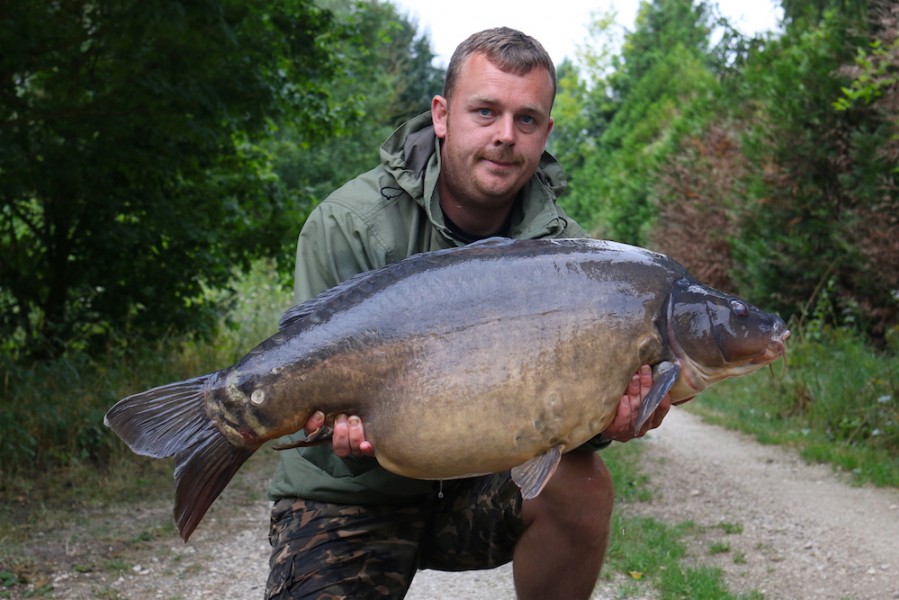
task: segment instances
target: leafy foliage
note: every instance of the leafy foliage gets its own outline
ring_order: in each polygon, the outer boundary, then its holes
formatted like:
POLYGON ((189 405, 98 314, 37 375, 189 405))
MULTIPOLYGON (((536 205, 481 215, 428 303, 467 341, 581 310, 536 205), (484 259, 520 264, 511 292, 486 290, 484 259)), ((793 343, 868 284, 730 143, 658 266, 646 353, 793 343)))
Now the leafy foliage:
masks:
MULTIPOLYGON (((352 112, 346 111, 340 120, 338 129, 328 138, 316 141, 314 147, 302 142, 303 137, 287 125, 267 145, 276 160, 275 170, 288 187, 314 201, 322 199, 345 182, 377 164, 379 146, 400 123, 429 109, 431 98, 442 90, 443 70, 432 66, 434 55, 428 38, 417 33, 415 24, 399 13, 394 4, 379 2, 360 4, 347 0, 333 0, 327 4, 354 35, 341 49, 341 76, 330 88, 330 102, 337 106, 352 106, 352 112)), ((293 248, 285 248, 284 255, 293 258, 293 248)))
POLYGON ((739 276, 742 285, 757 297, 769 297, 783 311, 795 298, 808 298, 824 274, 833 270, 842 252, 839 234, 839 224, 848 207, 838 177, 845 166, 837 163, 833 145, 843 143, 841 117, 830 106, 841 85, 829 75, 839 66, 845 23, 834 23, 832 29, 818 29, 792 32, 774 44, 770 50, 746 67, 745 78, 758 108, 753 129, 748 133, 744 149, 753 164, 766 167, 752 171, 753 202, 747 206, 743 234, 735 247, 746 268, 739 276))
POLYGON ((872 107, 840 111, 833 106, 847 83, 844 66, 853 62, 853 48, 867 44, 857 28, 836 13, 828 13, 820 25, 806 29, 796 27, 746 68, 745 80, 756 108, 751 129, 745 137, 744 151, 754 167, 750 180, 751 200, 746 206, 741 234, 733 248, 744 268, 738 276, 742 287, 754 296, 771 298, 773 305, 788 314, 796 314, 813 301, 817 290, 831 280, 838 322, 862 328, 879 337, 896 318, 898 281, 894 264, 897 201, 895 171, 887 156, 879 150, 895 130, 895 125, 872 107))
MULTIPOLYGON (((714 81, 709 65, 712 13, 705 3, 680 0, 668 2, 642 2, 638 16, 636 30, 626 35, 620 56, 610 56, 604 46, 600 57, 587 55, 585 62, 591 67, 583 74, 593 78, 586 83, 586 93, 563 80, 562 94, 580 93, 588 126, 575 123, 579 135, 594 138, 583 147, 594 148, 571 173, 572 194, 565 204, 578 219, 592 225, 598 234, 634 243, 642 243, 655 212, 648 196, 654 172, 684 123, 682 110, 686 99, 705 94, 714 81)), ((610 28, 607 17, 593 33, 601 35, 610 28)), ((573 136, 560 121, 559 127, 569 139, 573 136)))
POLYGON ((834 103, 837 110, 846 110, 853 126, 849 134, 850 143, 846 153, 854 168, 842 182, 853 201, 851 226, 847 232, 848 242, 859 250, 861 261, 851 270, 850 281, 855 291, 853 295, 869 323, 869 330, 880 336, 899 322, 899 4, 880 0, 871 5, 872 37, 866 50, 858 49, 854 64, 848 63, 841 67, 840 72, 852 78, 850 88, 861 95, 849 93, 849 105, 834 103))
POLYGON ((683 139, 676 150, 666 157, 660 167, 652 192, 654 206, 658 207, 658 216, 649 233, 649 242, 652 247, 685 263, 695 277, 720 290, 735 292, 738 288, 732 276, 735 269, 735 262, 730 242, 740 232, 740 212, 746 193, 745 179, 750 165, 741 151, 740 135, 742 124, 734 120, 711 123, 704 129, 683 139))
POLYGON ((245 266, 252 257, 279 249, 292 210, 272 171, 270 159, 253 141, 273 120, 288 121, 305 137, 322 133, 331 119, 326 83, 333 75, 332 46, 339 34, 330 15, 307 0, 174 2, 121 0, 99 3, 83 0, 55 3, 12 0, 0 6, 0 210, 0 328, 7 353, 22 349, 30 356, 52 356, 74 343, 105 339, 113 330, 162 333, 172 329, 201 328, 214 317, 202 287, 225 285, 234 267, 245 266))
MULTIPOLYGON (((563 71, 561 106, 574 127, 556 124, 568 148, 557 153, 570 160, 572 192, 565 205, 596 234, 652 246, 681 260, 700 277, 721 288, 737 292, 787 317, 801 318, 824 285, 831 286, 835 322, 863 330, 878 342, 899 320, 899 202, 896 166, 899 162, 899 98, 896 72, 899 67, 899 7, 886 0, 851 2, 785 3, 787 28, 783 35, 744 40, 701 1, 644 1, 635 30, 627 35, 619 56, 610 55, 600 43, 605 70, 586 60, 563 71)), ((594 31, 603 35, 603 19, 594 31)))
MULTIPOLYGON (((0 390, 0 462, 6 475, 36 468, 107 463, 122 446, 102 423, 105 410, 127 393, 222 368, 272 332, 290 299, 281 273, 292 272, 296 236, 313 201, 374 163, 377 148, 397 121, 427 109, 430 95, 439 91, 443 71, 433 67, 429 40, 389 3, 332 2, 330 13, 301 2, 257 3, 233 1, 186 6, 171 15, 152 3, 113 4, 133 11, 133 23, 119 13, 104 16, 116 35, 87 31, 88 45, 60 42, 57 50, 82 71, 59 69, 50 57, 31 79, 23 79, 28 63, 41 59, 40 46, 9 48, 0 71, 12 77, 0 94, 0 293, 0 390), (59 321, 50 320, 45 295, 60 294, 65 307, 59 321), (48 258, 61 252, 66 288, 59 288, 48 258), (84 49, 114 42, 126 47, 119 54, 96 47, 94 57, 81 56, 84 49), (49 91, 69 80, 72 108, 49 91), (68 214, 70 225, 61 233, 56 223, 68 214), (147 20, 156 24, 141 37, 137 32, 147 20)), ((55 7, 32 4, 35 35, 61 35, 36 23, 57 9, 76 31, 101 19, 78 20, 73 2, 55 7)))
POLYGON ((849 16, 854 20, 859 21, 865 19, 868 13, 869 0, 782 0, 785 20, 794 24, 804 23, 809 24, 816 24, 825 18, 826 13, 833 11, 849 16))

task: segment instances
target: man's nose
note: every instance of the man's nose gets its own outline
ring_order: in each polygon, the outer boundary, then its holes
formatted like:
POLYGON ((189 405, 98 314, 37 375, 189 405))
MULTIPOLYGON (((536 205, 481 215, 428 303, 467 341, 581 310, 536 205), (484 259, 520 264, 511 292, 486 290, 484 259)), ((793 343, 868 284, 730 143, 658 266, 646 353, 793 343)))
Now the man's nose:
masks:
POLYGON ((513 115, 503 115, 496 121, 495 144, 514 145, 516 138, 516 133, 514 119, 513 115))

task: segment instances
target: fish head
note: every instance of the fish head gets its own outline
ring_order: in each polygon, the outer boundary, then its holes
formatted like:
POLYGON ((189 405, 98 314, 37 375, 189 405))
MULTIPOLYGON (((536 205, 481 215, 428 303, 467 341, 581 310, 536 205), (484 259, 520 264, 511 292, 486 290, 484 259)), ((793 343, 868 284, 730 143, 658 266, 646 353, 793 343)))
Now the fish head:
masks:
POLYGON ((785 341, 791 335, 782 318, 764 311, 735 296, 730 295, 688 279, 682 279, 676 283, 669 298, 667 322, 669 344, 682 369, 680 390, 672 390, 672 399, 691 397, 715 382, 750 373, 786 355, 785 341))

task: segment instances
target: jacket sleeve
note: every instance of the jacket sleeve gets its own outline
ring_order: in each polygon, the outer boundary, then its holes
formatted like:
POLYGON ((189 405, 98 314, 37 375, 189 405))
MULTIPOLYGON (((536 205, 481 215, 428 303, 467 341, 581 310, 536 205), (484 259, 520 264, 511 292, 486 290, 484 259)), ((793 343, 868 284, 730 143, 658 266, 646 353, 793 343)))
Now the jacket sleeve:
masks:
POLYGON ((371 250, 367 227, 344 207, 326 201, 313 210, 302 229, 298 240, 295 271, 294 302, 298 303, 307 300, 355 275, 381 266, 371 250))

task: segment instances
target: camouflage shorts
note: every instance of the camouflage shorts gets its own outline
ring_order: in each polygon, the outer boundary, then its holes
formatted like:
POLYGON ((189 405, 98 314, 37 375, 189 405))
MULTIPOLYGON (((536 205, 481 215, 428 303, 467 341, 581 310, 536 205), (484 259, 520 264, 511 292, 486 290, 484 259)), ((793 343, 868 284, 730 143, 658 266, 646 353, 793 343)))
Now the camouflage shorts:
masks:
POLYGON ((417 504, 400 507, 341 505, 286 498, 276 502, 273 508, 270 536, 272 551, 266 597, 273 600, 336 599, 403 598, 417 569, 464 570, 492 568, 510 561, 516 543, 524 529, 521 513, 521 497, 507 472, 478 478, 442 482, 442 499, 436 483, 434 495, 417 504))

